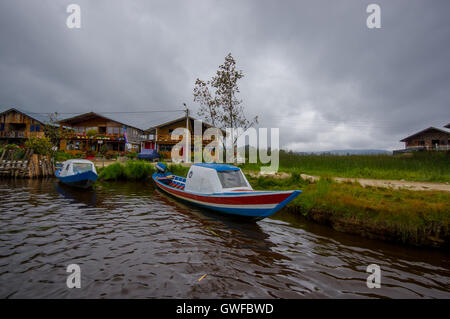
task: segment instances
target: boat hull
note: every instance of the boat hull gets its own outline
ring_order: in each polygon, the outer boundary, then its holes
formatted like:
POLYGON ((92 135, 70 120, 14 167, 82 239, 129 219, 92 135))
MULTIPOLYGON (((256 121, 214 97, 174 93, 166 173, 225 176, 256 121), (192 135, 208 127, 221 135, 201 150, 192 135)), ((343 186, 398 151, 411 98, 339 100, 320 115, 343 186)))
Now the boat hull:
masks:
POLYGON ((72 175, 66 176, 61 176, 59 170, 56 172, 56 176, 61 183, 75 187, 84 189, 87 188, 91 187, 98 177, 99 176, 95 173, 91 171, 84 172, 72 175))
POLYGON ((214 194, 202 194, 185 191, 165 184, 157 179, 159 174, 155 172, 152 177, 158 188, 171 195, 177 198, 203 208, 230 215, 248 217, 255 219, 262 219, 271 216, 286 205, 302 192, 298 190, 290 191, 248 191, 214 194))

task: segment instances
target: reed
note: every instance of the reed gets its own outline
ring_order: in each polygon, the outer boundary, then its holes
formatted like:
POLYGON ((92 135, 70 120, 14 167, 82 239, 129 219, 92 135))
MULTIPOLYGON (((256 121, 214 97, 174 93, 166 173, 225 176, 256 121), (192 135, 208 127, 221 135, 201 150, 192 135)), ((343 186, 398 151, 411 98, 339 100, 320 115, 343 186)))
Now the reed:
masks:
MULTIPOLYGON (((385 179, 389 179, 431 182, 450 182, 450 152, 419 152, 403 155, 303 155, 297 154, 290 152, 280 151, 280 171, 304 173, 312 175, 324 176, 362 178, 385 179)), ((252 170, 257 171, 262 164, 256 163, 254 164, 245 164, 240 167, 246 170, 252 170)))
POLYGON ((104 168, 98 168, 100 180, 129 180, 136 181, 145 180, 151 177, 151 176, 155 171, 154 167, 150 163, 143 161, 134 161, 129 160, 125 164, 117 163, 112 164, 104 168))

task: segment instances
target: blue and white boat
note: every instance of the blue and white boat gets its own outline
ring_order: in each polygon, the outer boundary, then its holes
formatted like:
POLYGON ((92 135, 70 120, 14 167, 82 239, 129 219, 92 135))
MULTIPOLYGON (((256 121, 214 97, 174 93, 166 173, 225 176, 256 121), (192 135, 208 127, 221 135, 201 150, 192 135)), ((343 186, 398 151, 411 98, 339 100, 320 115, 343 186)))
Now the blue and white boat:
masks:
POLYGON ((77 159, 69 160, 62 163, 62 167, 56 170, 55 174, 59 181, 65 184, 76 187, 81 188, 88 188, 95 182, 98 177, 95 166, 91 161, 87 160, 77 159))
POLYGON ((180 199, 205 208, 230 215, 235 215, 248 217, 258 220, 272 215, 290 202, 300 194, 301 190, 277 191, 257 191, 253 189, 240 169, 232 165, 208 163, 203 163, 193 164, 188 173, 187 178, 173 175, 168 172, 164 164, 158 163, 156 167, 159 171, 152 175, 153 180, 160 189, 169 194, 180 199))

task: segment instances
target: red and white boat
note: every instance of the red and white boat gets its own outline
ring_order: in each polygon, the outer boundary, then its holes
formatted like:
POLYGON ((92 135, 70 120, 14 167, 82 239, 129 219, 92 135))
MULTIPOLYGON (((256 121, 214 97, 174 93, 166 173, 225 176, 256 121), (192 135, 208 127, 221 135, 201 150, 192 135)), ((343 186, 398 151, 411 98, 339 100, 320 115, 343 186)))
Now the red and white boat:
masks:
POLYGON ((190 169, 186 178, 173 175, 166 171, 166 166, 158 162, 157 166, 158 172, 153 174, 152 177, 158 187, 162 190, 171 195, 196 205, 216 211, 228 214, 250 217, 257 219, 262 219, 275 213, 290 202, 302 192, 300 190, 280 191, 257 191, 253 189, 242 172, 239 168, 231 165, 210 163, 203 163, 193 164, 190 169))

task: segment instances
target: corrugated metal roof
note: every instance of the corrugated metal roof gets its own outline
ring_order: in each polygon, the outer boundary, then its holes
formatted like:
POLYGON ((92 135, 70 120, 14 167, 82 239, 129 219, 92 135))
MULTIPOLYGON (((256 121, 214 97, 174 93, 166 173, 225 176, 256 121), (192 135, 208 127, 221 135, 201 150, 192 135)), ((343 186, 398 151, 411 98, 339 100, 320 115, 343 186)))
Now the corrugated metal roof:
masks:
POLYGON ((34 113, 15 106, 13 107, 4 107, 0 108, 0 114, 15 110, 43 124, 48 123, 50 118, 49 119, 49 114, 45 113, 34 113))
POLYGON ((429 131, 433 131, 432 130, 444 133, 450 135, 450 132, 440 129, 434 127, 430 127, 428 128, 413 134, 401 140, 400 141, 400 142, 404 142, 420 134, 422 134, 429 131))

